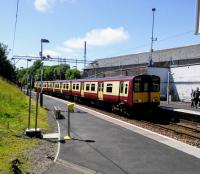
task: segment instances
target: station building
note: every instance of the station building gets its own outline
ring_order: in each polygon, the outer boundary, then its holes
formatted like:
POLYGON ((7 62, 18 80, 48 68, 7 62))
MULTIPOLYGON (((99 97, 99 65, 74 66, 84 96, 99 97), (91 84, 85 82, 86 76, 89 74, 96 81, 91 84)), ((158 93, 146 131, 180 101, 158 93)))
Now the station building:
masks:
POLYGON ((99 59, 97 59, 91 63, 84 69, 83 76, 85 78, 103 77, 120 76, 133 76, 141 74, 152 74, 157 75, 161 77, 161 97, 166 100, 167 96, 167 90, 171 100, 178 101, 190 101, 191 97, 191 93, 192 89, 194 90, 198 87, 200 87, 200 44, 196 44, 198 45, 193 45, 175 48, 160 50, 152 52, 152 61, 150 65, 150 52, 146 52, 121 56, 99 59), (169 90, 166 89, 169 88, 169 90))

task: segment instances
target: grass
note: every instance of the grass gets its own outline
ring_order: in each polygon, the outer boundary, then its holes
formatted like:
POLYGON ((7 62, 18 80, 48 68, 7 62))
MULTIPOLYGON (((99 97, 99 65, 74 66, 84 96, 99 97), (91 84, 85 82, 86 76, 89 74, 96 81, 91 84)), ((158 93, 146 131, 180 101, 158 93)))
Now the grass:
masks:
MULTIPOLYGON (((28 97, 23 94, 16 86, 4 80, 0 76, 0 173, 6 174, 10 173, 11 161, 15 159, 19 159, 22 163, 20 167, 22 169, 29 169, 29 164, 31 159, 23 159, 23 153, 35 145, 36 145, 40 142, 36 139, 27 138, 24 134, 25 129, 27 128, 28 116, 28 97)), ((45 110, 39 107, 38 120, 38 127, 45 129, 47 129, 47 117, 46 119, 47 114, 45 110)), ((32 101, 31 123, 31 127, 34 127, 35 119, 35 103, 36 102, 32 101)))

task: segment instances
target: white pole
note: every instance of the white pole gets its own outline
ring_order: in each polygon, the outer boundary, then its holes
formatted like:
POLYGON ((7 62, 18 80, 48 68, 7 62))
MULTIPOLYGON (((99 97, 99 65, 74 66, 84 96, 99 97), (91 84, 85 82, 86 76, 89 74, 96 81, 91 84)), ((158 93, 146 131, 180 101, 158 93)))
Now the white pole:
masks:
POLYGON ((170 71, 168 70, 167 84, 167 104, 169 104, 169 81, 170 71))

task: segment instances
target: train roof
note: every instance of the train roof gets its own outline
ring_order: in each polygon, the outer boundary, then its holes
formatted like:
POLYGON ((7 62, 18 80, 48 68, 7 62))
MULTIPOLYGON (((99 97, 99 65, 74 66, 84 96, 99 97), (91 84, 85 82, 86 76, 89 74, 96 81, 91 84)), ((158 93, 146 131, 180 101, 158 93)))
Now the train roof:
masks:
MULTIPOLYGON (((43 83, 48 82, 59 82, 57 83, 62 82, 72 82, 70 81, 75 82, 81 82, 94 81, 92 82, 99 81, 108 81, 123 80, 131 80, 135 77, 138 77, 136 76, 120 76, 118 77, 113 77, 97 78, 90 78, 82 79, 66 80, 57 80, 47 81, 43 81, 43 83)), ((143 76, 147 74, 141 74, 143 75, 137 75, 139 76, 143 76)), ((39 82, 41 81, 36 81, 39 82)), ((155 76, 154 74, 153 76, 155 76)))
MULTIPOLYGON (((104 81, 113 80, 111 81, 118 80, 131 80, 135 77, 133 76, 121 76, 119 77, 113 77, 99 78, 91 78, 81 79, 67 80, 53 80, 50 82, 72 82, 70 81, 74 82, 72 81, 76 82, 75 81, 79 82, 86 81, 104 81)), ((43 83, 48 82, 50 81, 43 81, 43 83)), ((37 81, 35 82, 39 82, 41 81, 37 81)))

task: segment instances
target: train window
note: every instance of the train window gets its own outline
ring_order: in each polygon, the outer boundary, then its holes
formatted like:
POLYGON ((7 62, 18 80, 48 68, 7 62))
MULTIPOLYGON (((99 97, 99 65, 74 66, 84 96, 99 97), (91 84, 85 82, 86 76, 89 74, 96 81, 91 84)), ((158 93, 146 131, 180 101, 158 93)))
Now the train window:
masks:
POLYGON ((98 87, 98 91, 101 91, 101 84, 99 84, 98 87))
POLYGON ((91 84, 91 91, 95 91, 95 84, 91 84))
POLYGON ((90 84, 86 84, 86 91, 89 91, 90 87, 90 84))
POLYGON ((66 89, 69 89, 69 84, 66 84, 66 89))
POLYGON ((144 92, 148 92, 148 82, 144 82, 144 92))
POLYGON ((99 86, 98 91, 103 91, 103 83, 99 83, 99 86))
POLYGON ((120 84, 120 93, 123 93, 124 85, 124 83, 122 81, 120 84))
POLYGON ((129 93, 128 92, 128 84, 125 84, 125 94, 129 93))
POLYGON ((75 90, 75 86, 76 87, 74 83, 73 85, 73 90, 75 90))
POLYGON ((104 90, 104 83, 102 83, 102 93, 104 90))
POLYGON ((160 88, 158 83, 153 82, 152 86, 152 90, 153 92, 157 92, 160 91, 160 88))
POLYGON ((106 92, 111 93, 112 93, 112 90, 113 84, 107 84, 106 92))
POLYGON ((141 90, 141 84, 139 83, 134 83, 134 91, 136 92, 140 92, 141 90))
POLYGON ((79 90, 79 84, 76 84, 76 90, 79 90))
POLYGON ((64 83, 63 86, 64 90, 66 87, 66 85, 64 83))

